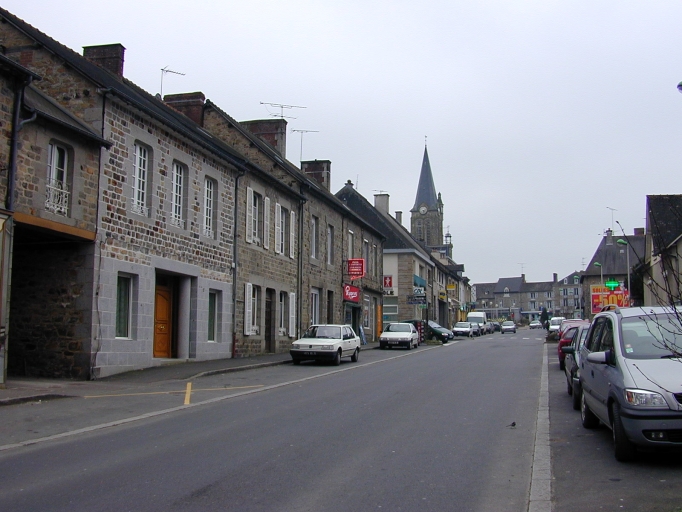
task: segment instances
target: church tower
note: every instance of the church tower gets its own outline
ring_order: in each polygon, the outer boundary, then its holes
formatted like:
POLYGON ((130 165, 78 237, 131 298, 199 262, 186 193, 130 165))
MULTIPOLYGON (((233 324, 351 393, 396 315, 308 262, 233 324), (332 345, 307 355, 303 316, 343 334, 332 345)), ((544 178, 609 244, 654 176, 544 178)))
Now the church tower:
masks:
POLYGON ((431 248, 442 247, 444 243, 443 234, 443 205, 440 194, 436 192, 428 155, 427 147, 425 145, 422 167, 415 202, 411 212, 411 235, 431 248))

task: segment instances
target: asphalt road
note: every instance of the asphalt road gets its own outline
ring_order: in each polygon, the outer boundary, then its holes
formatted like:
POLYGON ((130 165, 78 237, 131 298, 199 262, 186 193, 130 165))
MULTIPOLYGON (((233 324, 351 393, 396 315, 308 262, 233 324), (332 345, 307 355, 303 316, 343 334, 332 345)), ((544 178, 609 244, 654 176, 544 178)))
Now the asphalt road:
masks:
POLYGON ((0 452, 0 510, 276 510, 280 511, 417 510, 486 510, 527 511, 543 349, 542 342, 496 335, 439 347, 424 347, 411 351, 368 351, 357 365, 346 361, 338 368, 312 364, 276 367, 202 379, 205 388, 236 384, 269 386, 290 382, 260 392, 206 404, 130 424, 0 452))

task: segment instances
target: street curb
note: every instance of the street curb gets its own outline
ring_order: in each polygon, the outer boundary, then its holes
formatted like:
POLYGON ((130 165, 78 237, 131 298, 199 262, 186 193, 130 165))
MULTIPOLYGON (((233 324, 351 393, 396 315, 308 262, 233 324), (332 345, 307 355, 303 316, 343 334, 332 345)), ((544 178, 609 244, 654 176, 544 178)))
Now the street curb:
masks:
POLYGON ((19 404, 36 401, 43 401, 65 398, 74 398, 74 395, 52 394, 39 394, 41 395, 36 395, 4 399, 0 399, 0 406, 6 406, 19 404))
POLYGON ((247 365, 236 367, 213 370, 205 371, 192 376, 181 379, 182 380, 189 380, 202 377, 215 375, 234 372, 245 371, 253 369, 282 365, 287 364, 291 364, 293 360, 284 360, 280 361, 254 364, 250 365, 247 365))

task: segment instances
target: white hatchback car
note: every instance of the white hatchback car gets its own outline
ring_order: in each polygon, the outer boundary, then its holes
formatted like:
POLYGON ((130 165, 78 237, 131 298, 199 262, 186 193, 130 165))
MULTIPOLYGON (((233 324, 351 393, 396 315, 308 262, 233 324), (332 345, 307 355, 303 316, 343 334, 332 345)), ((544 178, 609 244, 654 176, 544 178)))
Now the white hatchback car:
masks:
POLYGON ((417 347, 419 343, 419 336, 415 326, 413 324, 405 322, 397 322, 386 325, 379 339, 380 347, 381 349, 385 349, 386 347, 403 346, 409 350, 414 347, 417 347))
POLYGON ((360 340, 350 325, 330 324, 311 325, 300 339, 296 340, 291 346, 290 353, 294 364, 298 364, 302 361, 308 360, 323 361, 329 361, 336 365, 340 364, 341 358, 350 356, 352 362, 358 362, 360 350, 360 340))

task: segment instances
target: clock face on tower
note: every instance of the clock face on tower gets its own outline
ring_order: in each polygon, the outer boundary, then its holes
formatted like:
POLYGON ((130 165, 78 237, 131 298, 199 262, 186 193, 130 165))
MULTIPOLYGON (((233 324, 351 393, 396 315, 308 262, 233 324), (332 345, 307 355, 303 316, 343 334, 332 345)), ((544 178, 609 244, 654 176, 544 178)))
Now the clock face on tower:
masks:
POLYGON ((427 207, 423 205, 419 208, 419 212, 423 215, 427 213, 427 207))

